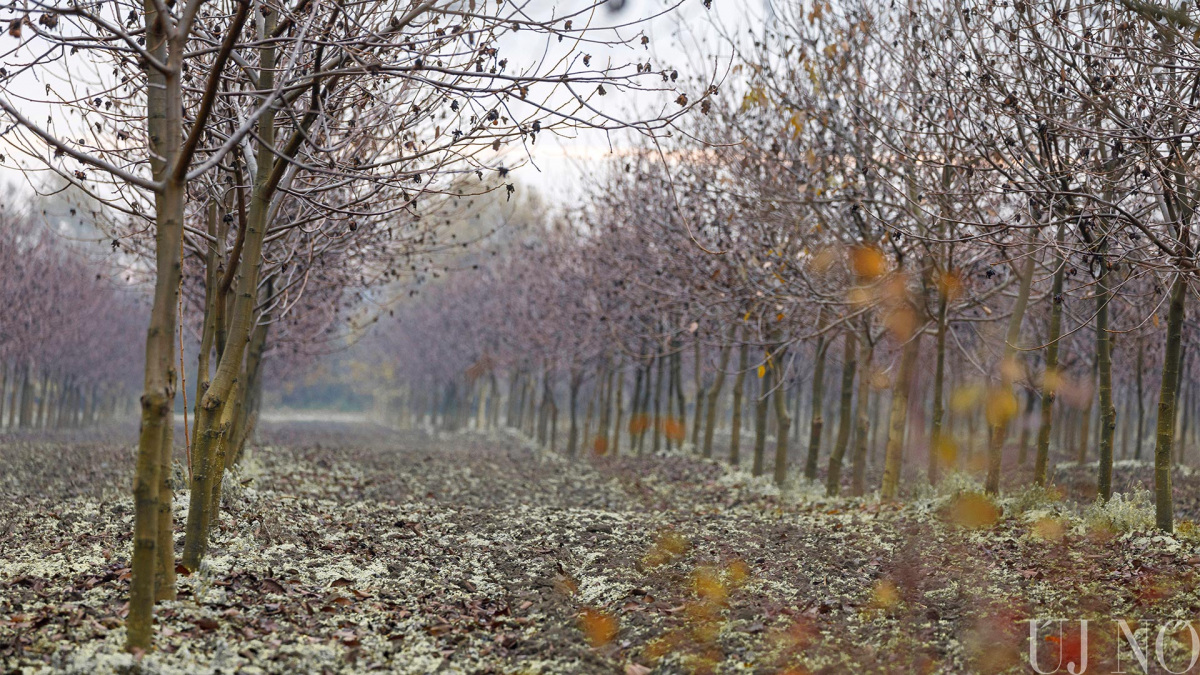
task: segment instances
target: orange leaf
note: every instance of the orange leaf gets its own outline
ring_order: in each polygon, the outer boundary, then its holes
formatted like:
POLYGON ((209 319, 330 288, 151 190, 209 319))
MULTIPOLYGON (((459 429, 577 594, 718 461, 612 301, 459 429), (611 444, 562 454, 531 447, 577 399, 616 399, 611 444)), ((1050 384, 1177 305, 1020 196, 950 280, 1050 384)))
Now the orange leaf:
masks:
POLYGON ((887 265, 885 258, 878 248, 871 246, 855 246, 850 249, 851 267, 857 276, 867 279, 873 279, 883 275, 886 271, 887 265))
POLYGON ((596 648, 604 646, 613 640, 617 635, 619 628, 617 619, 611 614, 592 608, 585 608, 580 612, 579 619, 580 628, 591 645, 596 648))
POLYGON ((954 498, 950 505, 951 520, 960 526, 972 529, 978 529, 990 526, 996 522, 1000 515, 999 509, 984 495, 977 493, 964 493, 954 498))

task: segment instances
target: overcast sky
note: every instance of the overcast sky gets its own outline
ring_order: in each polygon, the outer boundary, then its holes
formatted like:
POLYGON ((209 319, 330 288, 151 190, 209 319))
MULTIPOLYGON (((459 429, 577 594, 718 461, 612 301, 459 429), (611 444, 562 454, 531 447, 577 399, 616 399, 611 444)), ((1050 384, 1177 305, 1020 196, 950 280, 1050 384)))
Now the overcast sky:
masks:
MULTIPOLYGON (((719 22, 725 33, 743 33, 751 21, 761 21, 770 0, 713 0, 711 8, 704 7, 704 0, 684 0, 680 6, 661 16, 620 32, 628 39, 643 30, 650 38, 649 54, 656 68, 669 67, 678 69, 684 91, 694 98, 703 90, 692 78, 698 75, 706 79, 727 72, 731 49, 721 40, 713 22, 719 22)), ((578 196, 588 177, 601 170, 612 149, 627 147, 629 137, 584 130, 571 139, 543 134, 533 151, 533 162, 512 173, 519 186, 536 188, 552 200, 578 196)), ((39 124, 45 124, 52 108, 35 100, 44 98, 47 85, 64 92, 71 86, 86 88, 85 76, 76 63, 70 78, 52 68, 31 72, 7 83, 4 92, 26 116, 39 124)), ((675 4, 676 0, 614 0, 608 9, 599 12, 592 26, 622 24, 658 14, 675 4)), ((624 111, 626 119, 653 118, 662 108, 670 112, 674 96, 634 93, 609 96, 607 112, 624 111)), ((591 0, 530 0, 529 13, 536 17, 561 16, 591 5, 591 0)), ((539 41, 521 42, 521 33, 504 50, 520 61, 522 49, 530 59, 542 57, 547 46, 539 41)), ((615 63, 629 63, 646 59, 647 54, 627 49, 587 49, 598 60, 607 56, 615 63)), ((11 71, 32 56, 33 44, 4 56, 2 64, 11 71)), ((25 180, 12 168, 0 167, 0 181, 25 186, 25 180)), ((3 164, 11 166, 14 154, 0 136, 0 151, 8 156, 3 164)), ((55 127, 62 131, 66 121, 55 118, 55 127)), ((8 13, 0 9, 0 19, 7 19, 8 13)), ((11 41, 7 34, 0 39, 11 41)))

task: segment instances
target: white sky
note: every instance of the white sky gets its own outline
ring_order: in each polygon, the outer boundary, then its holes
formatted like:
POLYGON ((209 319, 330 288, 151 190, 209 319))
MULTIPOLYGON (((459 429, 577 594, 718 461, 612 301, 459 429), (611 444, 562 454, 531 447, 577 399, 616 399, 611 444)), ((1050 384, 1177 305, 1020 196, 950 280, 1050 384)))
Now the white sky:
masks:
MULTIPOLYGON (((681 7, 621 33, 628 38, 643 29, 650 38, 649 53, 656 68, 671 67, 679 70, 681 87, 694 100, 704 88, 690 78, 697 75, 707 78, 727 72, 731 49, 721 41, 712 22, 719 21, 726 31, 743 33, 751 21, 761 22, 770 0, 713 0, 711 10, 704 7, 703 0, 683 0, 681 7)), ((553 201, 578 196, 590 175, 601 171, 612 146, 618 150, 628 144, 628 137, 584 130, 574 138, 560 138, 544 133, 533 150, 533 163, 511 173, 518 187, 535 188, 553 201)), ((30 120, 44 125, 52 111, 48 105, 21 100, 44 98, 47 85, 65 92, 71 84, 80 89, 81 68, 73 67, 70 82, 62 70, 46 69, 26 74, 6 84, 3 92, 30 120)), ((673 97, 658 94, 609 94, 607 112, 627 110, 626 119, 653 118, 660 109, 674 113, 673 97)), ((625 0, 623 8, 617 12, 601 10, 592 25, 625 23, 662 12, 676 0, 625 0)), ((531 0, 529 13, 535 17, 561 16, 591 5, 591 0, 531 0)), ((0 169, 0 183, 11 183, 24 187, 27 181, 11 167, 15 153, 0 136, 0 152, 8 155, 0 169)), ((2 64, 10 70, 32 57, 33 45, 8 54, 15 41, 6 35, 0 36, 0 44, 6 42, 2 64)), ((615 64, 646 59, 645 51, 603 50, 588 47, 596 60, 610 58, 615 64)), ((542 55, 545 45, 539 40, 527 45, 520 42, 518 33, 512 44, 505 47, 515 63, 521 60, 521 52, 532 59, 542 55)), ((63 131, 70 121, 56 118, 54 126, 63 131)), ((0 10, 0 18, 6 26, 10 13, 0 10)))

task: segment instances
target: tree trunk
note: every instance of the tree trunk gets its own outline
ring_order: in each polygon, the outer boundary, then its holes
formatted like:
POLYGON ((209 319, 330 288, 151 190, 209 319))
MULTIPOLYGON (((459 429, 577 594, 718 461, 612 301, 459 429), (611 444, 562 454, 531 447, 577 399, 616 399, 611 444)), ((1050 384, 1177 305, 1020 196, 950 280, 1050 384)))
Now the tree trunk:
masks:
POLYGON ((900 473, 902 468, 904 444, 908 407, 917 355, 919 351, 920 333, 916 333, 903 347, 900 366, 893 387, 884 463, 884 471, 881 488, 881 497, 885 500, 894 500, 898 497, 900 473))
POLYGON ((1100 277, 1098 281, 1096 325, 1096 356, 1098 371, 1099 395, 1099 475, 1097 491, 1100 498, 1105 501, 1111 498, 1112 490, 1113 455, 1113 442, 1116 420, 1116 416, 1113 401, 1112 382, 1111 337, 1108 330, 1108 306, 1111 295, 1108 285, 1107 263, 1102 260, 1100 277))
POLYGON ((512 375, 509 381, 509 394, 506 409, 506 426, 510 428, 515 428, 518 426, 517 415, 517 404, 519 399, 518 390, 519 383, 521 376, 520 370, 516 370, 512 375))
POLYGON ((758 396, 755 402, 755 440, 753 448, 752 475, 757 476, 763 475, 764 470, 764 458, 767 429, 769 398, 773 385, 774 369, 768 365, 759 379, 759 389, 758 396))
POLYGON ((1024 413, 1020 419, 1020 426, 1021 430, 1019 439, 1018 452, 1018 465, 1023 467, 1027 460, 1029 442, 1031 434, 1030 422, 1032 417, 1036 402, 1036 398, 1032 390, 1025 390, 1025 403, 1024 413))
POLYGON ((838 496, 840 489, 841 470, 850 435, 855 375, 857 364, 857 346, 853 332, 848 330, 843 333, 844 348, 837 435, 833 450, 830 456, 826 484, 826 492, 828 496, 838 496))
POLYGON ((772 367, 777 371, 776 384, 775 390, 772 395, 774 402, 776 425, 776 449, 775 454, 774 477, 776 485, 784 488, 787 478, 788 447, 791 418, 788 411, 787 388, 783 380, 784 373, 783 369, 786 347, 780 347, 772 357, 772 367))
POLYGON ((1173 532, 1172 470, 1172 448, 1175 430, 1176 404, 1182 335, 1185 314, 1184 307, 1187 285, 1184 273, 1177 273, 1171 291, 1162 379, 1158 409, 1157 434, 1155 450, 1155 487, 1156 525, 1167 533, 1173 532))
POLYGON ((1001 363, 998 390, 990 393, 987 407, 989 412, 988 424, 991 432, 989 438, 988 471, 985 489, 989 494, 998 494, 1003 450, 1011 420, 1017 414, 1017 404, 1012 390, 1015 374, 1019 369, 1017 345, 1020 335, 1020 329, 1028 302, 1034 269, 1034 243, 1032 239, 1027 247, 1024 267, 1021 272, 1019 291, 1009 322, 1003 359, 1001 363))
MULTIPOLYGON (((1054 403, 1061 380, 1058 370, 1059 341, 1061 334, 1062 308, 1062 294, 1066 262, 1060 258, 1053 277, 1051 295, 1051 308, 1045 360, 1046 362, 1043 378, 1041 407, 1035 459, 1034 481, 1037 486, 1044 486, 1046 482, 1050 439, 1053 422, 1054 403)), ((1061 226, 1056 239, 1059 244, 1063 241, 1064 231, 1061 226)))
POLYGON ((622 368, 618 367, 615 371, 616 382, 615 419, 612 429, 612 456, 617 457, 620 453, 620 443, 623 415, 623 388, 625 376, 622 368))
POLYGON ((1121 458, 1126 461, 1130 456, 1130 443, 1132 427, 1130 421, 1133 417, 1131 408, 1133 404, 1127 396, 1125 400, 1122 404, 1123 408, 1121 415, 1121 458))
MULTIPOLYGON (((272 195, 283 174, 276 164, 276 132, 275 117, 273 113, 263 115, 258 124, 259 145, 256 155, 257 165, 246 224, 243 247, 240 257, 227 343, 221 353, 214 377, 202 399, 196 422, 199 428, 193 455, 194 459, 208 458, 209 471, 193 474, 182 564, 190 570, 196 570, 206 551, 212 515, 210 510, 219 506, 211 503, 211 496, 214 492, 212 481, 220 481, 222 467, 212 460, 218 444, 225 441, 228 428, 223 426, 224 408, 230 403, 254 325, 262 260, 262 251, 272 195)), ((275 43, 265 43, 260 52, 259 91, 268 93, 273 88, 276 53, 275 43)), ((273 30, 279 15, 275 12, 264 12, 266 30, 273 30)))
POLYGON ((170 423, 163 426, 164 439, 161 444, 159 496, 158 502, 157 561, 155 575, 155 601, 176 600, 176 579, 173 522, 173 505, 171 481, 173 462, 173 446, 174 424, 170 423))
POLYGON ((582 435, 583 447, 585 452, 594 452, 594 441, 591 427, 595 405, 598 398, 602 395, 600 391, 601 385, 598 377, 596 381, 586 405, 582 435))
POLYGON ((1179 430, 1176 441, 1176 453, 1175 464, 1180 465, 1185 465, 1189 422, 1191 415, 1191 402, 1194 396, 1193 392, 1194 388, 1187 377, 1182 374, 1191 368, 1186 357, 1186 350, 1181 348, 1180 384, 1178 391, 1178 396, 1181 402, 1179 409, 1179 430))
POLYGON ((23 429, 33 428, 34 423, 34 409, 35 394, 33 381, 31 377, 32 366, 26 365, 22 376, 20 410, 19 427, 23 429))
MULTIPOLYGON (((222 410, 222 418, 220 422, 221 433, 216 445, 213 462, 214 479, 210 499, 208 527, 209 531, 219 522, 221 496, 224 476, 232 457, 231 443, 233 435, 231 428, 237 413, 237 406, 225 405, 222 410)), ((231 396, 235 401, 241 398, 242 385, 236 383, 231 396)))
POLYGON ((640 452, 640 443, 638 442, 641 430, 640 425, 644 423, 644 417, 640 409, 642 397, 643 381, 643 368, 640 363, 635 363, 635 387, 631 403, 631 408, 630 419, 628 430, 630 447, 634 452, 640 452))
POLYGON ((731 438, 729 454, 730 465, 738 466, 740 461, 740 447, 741 423, 743 404, 745 373, 748 366, 748 352, 749 346, 744 340, 743 333, 743 341, 739 348, 739 367, 733 385, 732 405, 731 438))
POLYGON ((9 370, 9 362, 3 362, 0 366, 0 429, 4 428, 5 424, 5 395, 7 391, 9 370))
POLYGON ((8 429, 15 429, 19 424, 19 413, 20 393, 24 382, 19 378, 18 371, 18 366, 14 365, 12 371, 13 380, 9 398, 9 410, 8 429))
POLYGON ((701 452, 701 446, 700 433, 703 407, 707 392, 703 383, 703 373, 701 347, 699 339, 694 339, 694 380, 695 394, 691 440, 694 452, 701 452))
POLYGON ((1134 447, 1135 451, 1134 458, 1139 461, 1142 457, 1142 451, 1145 432, 1145 403, 1143 370, 1144 372, 1144 342, 1139 338, 1138 345, 1136 371, 1137 422, 1136 434, 1134 447))
MULTIPOLYGON (((818 335, 814 356, 815 362, 812 385, 810 431, 805 470, 805 478, 811 481, 816 479, 820 447, 820 441, 824 423, 823 409, 826 349, 827 347, 825 334, 818 335)), ((818 318, 818 328, 822 330, 825 326, 825 310, 822 306, 818 318)))
POLYGON ((608 454, 610 447, 610 439, 609 432, 612 420, 612 409, 614 393, 613 389, 615 369, 610 367, 606 375, 604 389, 604 397, 602 403, 598 434, 598 438, 600 454, 608 454))
POLYGON ((582 375, 573 367, 570 374, 569 387, 569 429, 567 455, 573 457, 577 454, 579 443, 577 421, 578 394, 582 381, 582 375))
POLYGON ((553 395, 549 365, 548 363, 543 366, 543 377, 542 386, 543 390, 538 422, 537 437, 540 446, 544 448, 549 447, 549 426, 553 395))
POLYGON ((39 389, 39 393, 37 409, 36 424, 37 428, 44 429, 47 427, 47 413, 48 403, 50 396, 50 376, 49 371, 44 369, 41 384, 39 389))
POLYGON ((852 471, 852 496, 862 496, 865 492, 865 476, 870 420, 870 412, 869 408, 873 346, 868 339, 862 339, 858 370, 859 371, 857 415, 852 471))
POLYGON ((644 367, 642 399, 640 407, 640 420, 638 424, 637 450, 638 456, 643 456, 645 447, 646 436, 654 422, 650 415, 651 405, 653 358, 644 367))
MULTIPOLYGON (((235 465, 241 460, 247 443, 252 438, 256 428, 260 413, 262 393, 262 367, 271 317, 269 313, 261 316, 255 326, 249 344, 243 379, 244 386, 238 387, 240 394, 233 421, 227 466, 235 465)), ((273 295, 273 279, 267 282, 266 297, 273 295)))
POLYGON ((720 353, 718 367, 713 384, 706 398, 707 405, 705 431, 703 446, 703 457, 712 458, 712 447, 717 415, 717 409, 722 389, 725 381, 733 343, 728 342, 722 346, 720 353))
MULTIPOLYGON (((672 432, 676 437, 676 445, 681 449, 686 438, 686 400, 683 387, 681 363, 682 363, 681 347, 677 344, 673 351, 671 364, 672 368, 672 378, 674 382, 674 389, 677 412, 677 417, 672 422, 672 432)), ((668 401, 668 410, 670 407, 670 401, 668 401)))
MULTIPOLYGON (((1180 362, 1177 371, 1176 394, 1176 415, 1175 438, 1173 442, 1173 446, 1177 456, 1181 451, 1180 444, 1181 430, 1181 420, 1186 414, 1186 408, 1182 405, 1183 401, 1184 387, 1183 375, 1187 365, 1188 352, 1185 333, 1181 338, 1180 362)), ((1173 457, 1173 462, 1178 462, 1178 457, 1173 457)))
POLYGON ((929 483, 934 486, 938 481, 939 463, 943 455, 942 448, 951 441, 943 441, 943 420, 945 413, 944 401, 945 361, 945 347, 948 324, 948 283, 940 283, 937 325, 935 367, 931 430, 927 472, 929 483))
POLYGON ((497 377, 493 369, 489 374, 489 382, 490 406, 488 424, 488 429, 491 430, 499 426, 499 413, 502 394, 501 394, 497 377))
MULTIPOLYGON (((655 358, 656 364, 655 382, 653 396, 653 438, 652 453, 657 454, 660 450, 663 427, 662 412, 663 381, 664 369, 664 356, 660 354, 655 358)), ((668 398, 667 404, 669 409, 670 402, 668 398)))
POLYGON ((133 549, 131 558, 129 611, 126 620, 126 650, 145 651, 151 649, 156 566, 158 559, 160 486, 163 456, 169 456, 162 445, 170 438, 164 427, 172 423, 172 406, 175 388, 174 347, 181 269, 184 210, 186 184, 171 168, 180 158, 182 135, 182 42, 172 45, 168 56, 167 18, 158 15, 158 4, 145 1, 145 49, 161 63, 167 64, 167 69, 147 68, 147 126, 151 174, 163 186, 155 195, 155 257, 156 273, 150 322, 147 332, 143 394, 141 398, 141 423, 133 488, 134 504, 133 549))
POLYGON ((1091 374, 1091 395, 1086 406, 1082 412, 1081 425, 1081 429, 1076 447, 1077 463, 1082 466, 1086 462, 1087 454, 1091 432, 1091 423, 1095 397, 1096 369, 1094 362, 1091 374))

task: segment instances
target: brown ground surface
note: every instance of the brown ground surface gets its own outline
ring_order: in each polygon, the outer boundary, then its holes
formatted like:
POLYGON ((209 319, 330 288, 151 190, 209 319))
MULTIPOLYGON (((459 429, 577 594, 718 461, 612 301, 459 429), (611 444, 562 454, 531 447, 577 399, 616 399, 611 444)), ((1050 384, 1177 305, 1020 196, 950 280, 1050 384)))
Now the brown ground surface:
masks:
MULTIPOLYGON (((1075 500, 1088 497, 1092 478, 1087 468, 1060 468, 1058 492, 1015 490, 995 504, 973 495, 968 477, 952 478, 939 492, 915 492, 896 506, 872 499, 824 499, 814 487, 781 494, 765 481, 684 455, 575 459, 543 454, 511 434, 433 436, 372 426, 293 423, 266 427, 263 443, 227 490, 225 508, 206 570, 179 580, 180 598, 159 609, 158 650, 137 660, 120 652, 132 510, 127 493, 132 456, 128 431, 0 438, 0 672, 216 673, 427 672, 503 673, 884 672, 1028 672, 1028 617, 1090 618, 1089 672, 1113 672, 1117 644, 1114 619, 1140 620, 1139 639, 1153 638, 1163 620, 1200 618, 1196 585, 1200 543, 1189 523, 1173 538, 1147 529, 1148 508, 1135 500, 1089 510, 1075 500)), ((1037 640, 1045 671, 1061 652, 1078 658, 1078 642, 1070 632, 1037 640)), ((1197 478, 1180 471, 1176 487, 1183 516, 1195 513, 1197 478)), ((1117 484, 1128 488, 1151 480, 1147 466, 1120 466, 1117 484)), ((1174 627, 1166 637, 1168 663, 1177 671, 1188 662, 1181 649, 1174 627)))

